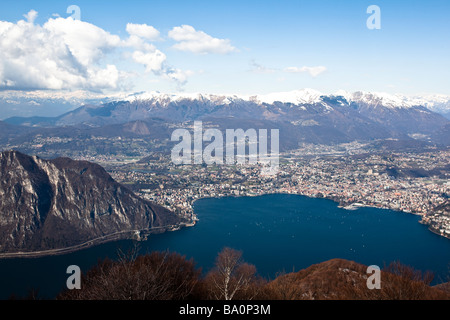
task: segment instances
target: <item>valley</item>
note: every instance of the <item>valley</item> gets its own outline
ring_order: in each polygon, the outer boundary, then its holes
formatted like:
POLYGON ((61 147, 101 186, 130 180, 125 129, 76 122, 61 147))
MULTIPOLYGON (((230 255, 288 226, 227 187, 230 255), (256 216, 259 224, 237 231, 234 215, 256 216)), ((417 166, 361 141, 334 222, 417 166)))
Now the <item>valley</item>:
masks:
POLYGON ((174 212, 190 226, 197 220, 192 208, 195 200, 210 197, 261 195, 271 193, 287 193, 332 199, 347 208, 366 206, 404 211, 419 215, 432 231, 446 237, 450 234, 449 213, 445 205, 449 200, 449 140, 445 138, 449 120, 423 107, 391 96, 367 94, 325 96, 310 90, 301 90, 279 102, 277 96, 248 98, 202 95, 180 96, 158 95, 139 100, 111 102, 103 105, 86 105, 55 118, 23 119, 16 118, 9 122, 0 122, 0 129, 4 131, 0 144, 1 150, 15 150, 51 161, 59 156, 81 161, 88 161, 102 166, 116 181, 129 188, 141 198, 154 203, 169 211, 174 212), (171 133, 177 129, 192 130, 195 121, 203 121, 202 131, 214 129, 224 132, 228 129, 279 129, 279 170, 275 176, 264 175, 261 164, 191 165, 176 165, 171 158, 171 150, 177 142, 171 141, 171 133))

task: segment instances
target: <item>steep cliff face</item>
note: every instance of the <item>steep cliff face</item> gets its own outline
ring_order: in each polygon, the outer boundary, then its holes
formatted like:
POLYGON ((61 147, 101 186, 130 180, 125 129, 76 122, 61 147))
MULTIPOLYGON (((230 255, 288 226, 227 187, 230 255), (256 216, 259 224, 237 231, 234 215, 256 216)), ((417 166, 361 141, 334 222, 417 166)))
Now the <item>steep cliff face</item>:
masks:
POLYGON ((140 198, 123 186, 113 180, 105 170, 98 165, 84 161, 76 161, 66 158, 60 158, 52 160, 44 160, 37 157, 31 157, 14 151, 0 153, 0 252, 25 252, 69 247, 94 239, 120 232, 176 225, 184 221, 169 210, 140 198))

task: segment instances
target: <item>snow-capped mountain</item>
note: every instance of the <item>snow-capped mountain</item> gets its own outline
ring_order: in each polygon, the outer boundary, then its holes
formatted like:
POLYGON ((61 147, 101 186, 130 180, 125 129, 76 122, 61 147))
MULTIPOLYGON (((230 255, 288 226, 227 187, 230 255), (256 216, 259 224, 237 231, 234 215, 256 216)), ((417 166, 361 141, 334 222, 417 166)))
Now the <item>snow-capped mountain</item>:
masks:
POLYGON ((151 92, 143 92, 125 95, 121 100, 130 102, 141 101, 152 101, 158 103, 162 106, 166 106, 170 103, 177 103, 184 100, 202 101, 203 102, 208 101, 215 104, 220 105, 226 105, 231 103, 237 99, 245 99, 245 96, 229 95, 206 94, 198 93, 172 93, 174 94, 161 93, 157 91, 151 92))
POLYGON ((392 94, 373 92, 364 92, 360 91, 351 93, 344 91, 339 91, 335 93, 335 96, 341 96, 345 98, 349 103, 355 102, 356 103, 363 103, 374 106, 374 107, 381 106, 389 108, 408 108, 413 106, 417 106, 413 100, 405 96, 397 94, 392 94))
POLYGON ((272 104, 275 102, 290 103, 298 105, 299 104, 312 104, 321 102, 321 97, 323 94, 319 91, 312 89, 304 89, 286 92, 279 92, 261 95, 256 95, 256 100, 265 103, 272 104))
POLYGON ((333 95, 344 97, 348 102, 365 103, 375 106, 381 105, 380 106, 392 108, 408 108, 416 106, 422 106, 432 111, 445 114, 450 112, 450 96, 440 95, 424 95, 408 96, 400 94, 392 94, 376 92, 364 92, 360 91, 351 93, 346 91, 340 90, 333 95))
POLYGON ((413 97, 417 103, 424 106, 430 110, 437 113, 444 115, 447 119, 450 119, 450 96, 449 96, 437 94, 430 95, 426 95, 413 97))
POLYGON ((301 142, 316 143, 335 143, 379 139, 410 139, 414 137, 430 138, 435 136, 445 143, 445 126, 449 126, 450 121, 439 114, 426 108, 446 103, 445 97, 439 96, 440 100, 435 101, 428 97, 411 97, 381 93, 339 91, 332 94, 324 94, 311 88, 287 92, 259 95, 225 95, 192 93, 168 94, 156 92, 144 92, 117 96, 115 101, 98 104, 86 104, 57 117, 45 118, 22 118, 6 119, 2 129, 7 133, 15 130, 6 125, 22 125, 38 127, 58 127, 95 128, 95 135, 110 134, 129 134, 161 136, 161 132, 167 132, 154 127, 157 122, 159 127, 183 125, 187 122, 200 120, 218 125, 221 129, 234 128, 280 128, 280 139, 289 144, 286 148, 295 148, 301 142))
POLYGON ((237 100, 248 101, 263 104, 272 104, 276 102, 287 103, 298 105, 312 104, 321 103, 331 98, 334 99, 341 97, 345 99, 349 105, 352 103, 364 103, 375 107, 379 106, 389 108, 409 108, 417 106, 423 106, 435 112, 445 114, 450 113, 450 96, 442 95, 437 95, 410 96, 399 94, 392 94, 380 92, 365 92, 361 91, 353 92, 339 90, 331 94, 326 94, 314 89, 307 88, 303 89, 283 92, 276 92, 265 94, 248 95, 220 94, 184 93, 172 94, 168 94, 157 92, 146 92, 128 95, 122 99, 130 102, 138 100, 142 101, 149 100, 161 103, 163 105, 173 102, 179 102, 183 100, 193 100, 204 101, 206 100, 218 105, 227 105, 237 100))
POLYGON ((207 102, 214 105, 229 105, 239 101, 245 101, 260 104, 272 104, 276 102, 287 103, 295 105, 304 105, 321 104, 326 107, 328 101, 342 98, 346 101, 341 100, 341 105, 366 104, 373 107, 400 108, 410 108, 416 106, 421 106, 450 118, 450 96, 435 94, 408 96, 400 94, 391 94, 379 92, 351 92, 340 90, 328 95, 314 89, 306 88, 292 91, 250 95, 222 94, 187 93, 177 93, 171 94, 154 91, 150 92, 105 94, 82 91, 32 91, 28 92, 10 91, 0 91, 0 119, 5 119, 12 116, 27 117, 35 116, 44 117, 54 117, 84 105, 100 105, 115 101, 126 101, 130 102, 141 101, 152 101, 164 107, 172 103, 178 103, 189 100, 207 102))
POLYGON ((257 95, 230 95, 191 93, 183 93, 169 94, 157 92, 124 93, 109 97, 98 94, 87 94, 80 92, 62 93, 43 92, 21 96, 17 93, 2 93, 0 101, 17 107, 14 101, 27 101, 28 105, 40 110, 45 109, 50 102, 53 106, 73 109, 56 117, 40 117, 28 118, 18 117, 6 119, 7 123, 15 125, 19 124, 29 126, 70 126, 82 124, 96 127, 154 118, 159 118, 177 122, 200 120, 210 118, 273 121, 290 123, 295 126, 327 128, 328 132, 346 124, 341 130, 350 131, 343 134, 356 138, 360 137, 378 137, 382 131, 385 137, 394 132, 409 135, 423 134, 428 135, 449 122, 436 112, 446 115, 450 108, 450 98, 442 95, 433 95, 412 97, 398 94, 338 91, 332 94, 324 94, 311 88, 291 91, 257 95), (78 103, 83 106, 77 108, 73 107, 78 103), (358 127, 354 133, 348 133, 358 127), (371 133, 366 132, 370 127, 371 133))

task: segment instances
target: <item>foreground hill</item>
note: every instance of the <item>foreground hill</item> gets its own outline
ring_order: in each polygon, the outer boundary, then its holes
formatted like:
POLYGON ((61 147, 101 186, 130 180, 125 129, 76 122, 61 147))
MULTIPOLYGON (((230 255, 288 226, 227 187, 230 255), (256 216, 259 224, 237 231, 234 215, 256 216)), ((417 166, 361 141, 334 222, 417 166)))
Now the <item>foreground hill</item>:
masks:
POLYGON ((103 241, 138 236, 140 230, 151 230, 161 232, 168 228, 186 221, 163 207, 142 199, 112 179, 104 169, 98 165, 84 161, 76 161, 66 158, 47 160, 29 156, 15 151, 0 152, 0 253, 32 252, 42 250, 61 249, 82 244, 91 240, 103 241))
POLYGON ((433 277, 398 262, 391 263, 388 267, 382 270, 380 279, 381 289, 367 289, 367 266, 355 262, 342 259, 334 259, 313 265, 297 272, 282 274, 271 281, 262 278, 257 275, 255 266, 248 264, 241 260, 241 252, 225 247, 217 256, 215 267, 203 276, 201 270, 196 268, 193 260, 187 260, 179 254, 166 252, 156 252, 118 261, 106 260, 100 262, 81 277, 81 290, 64 290, 58 295, 57 299, 84 300, 142 300, 265 300, 423 300, 450 299, 450 292, 446 290, 445 284, 433 288, 429 284, 433 277))
POLYGON ((398 262, 394 262, 381 271, 380 281, 381 289, 368 290, 367 285, 367 279, 371 274, 367 274, 367 266, 355 262, 342 259, 333 259, 328 261, 313 265, 298 272, 281 275, 267 285, 275 298, 286 300, 360 300, 423 300, 450 299, 450 293, 441 286, 432 287, 428 284, 433 280, 432 275, 415 270, 398 262))

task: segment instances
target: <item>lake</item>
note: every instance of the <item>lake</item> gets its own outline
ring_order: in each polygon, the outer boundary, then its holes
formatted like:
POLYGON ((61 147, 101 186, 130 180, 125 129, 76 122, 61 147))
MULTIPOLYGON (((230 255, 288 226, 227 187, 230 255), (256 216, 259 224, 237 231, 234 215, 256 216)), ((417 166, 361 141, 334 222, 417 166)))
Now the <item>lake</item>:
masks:
MULTIPOLYGON (((216 255, 225 245, 243 251, 243 259, 256 266, 259 274, 267 278, 274 278, 278 272, 297 270, 334 258, 342 258, 368 265, 378 265, 382 268, 391 262, 397 260, 423 271, 429 270, 435 273, 435 283, 445 281, 449 275, 450 253, 450 240, 430 232, 427 227, 419 223, 420 218, 411 214, 389 210, 363 207, 356 210, 346 210, 338 207, 337 203, 326 199, 309 198, 304 196, 283 194, 275 194, 255 197, 232 197, 203 199, 195 202, 194 209, 200 221, 193 227, 151 236, 147 241, 139 242, 142 253, 158 250, 170 250, 194 259, 205 272, 213 266, 216 255)), ((83 272, 105 257, 116 258, 118 249, 126 250, 133 246, 133 241, 124 240, 105 244, 61 256, 0 260, 0 299, 7 299, 13 291, 16 295, 24 296, 29 288, 39 288, 39 296, 43 298, 52 298, 65 287, 67 277, 66 270, 69 265, 78 265, 83 272)))

